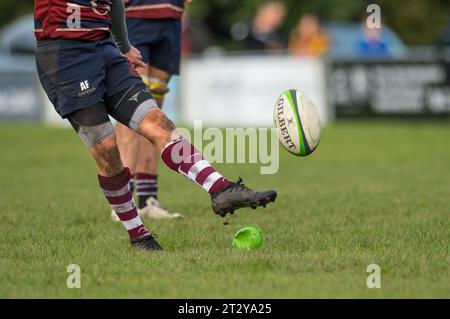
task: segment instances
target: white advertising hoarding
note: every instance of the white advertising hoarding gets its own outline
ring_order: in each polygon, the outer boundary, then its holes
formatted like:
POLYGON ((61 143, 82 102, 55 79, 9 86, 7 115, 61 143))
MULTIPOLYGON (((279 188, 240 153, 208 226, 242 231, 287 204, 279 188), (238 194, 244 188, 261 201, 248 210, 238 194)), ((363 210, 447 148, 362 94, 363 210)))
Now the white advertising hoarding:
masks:
POLYGON ((227 57, 223 56, 189 60, 184 63, 181 79, 182 84, 181 113, 180 120, 187 125, 191 125, 196 120, 202 120, 204 124, 209 126, 246 127, 251 126, 268 127, 272 126, 272 119, 273 107, 276 100, 286 89, 298 89, 311 97, 317 107, 323 124, 330 118, 327 106, 325 68, 324 61, 317 59, 302 59, 284 56, 245 56, 227 57))

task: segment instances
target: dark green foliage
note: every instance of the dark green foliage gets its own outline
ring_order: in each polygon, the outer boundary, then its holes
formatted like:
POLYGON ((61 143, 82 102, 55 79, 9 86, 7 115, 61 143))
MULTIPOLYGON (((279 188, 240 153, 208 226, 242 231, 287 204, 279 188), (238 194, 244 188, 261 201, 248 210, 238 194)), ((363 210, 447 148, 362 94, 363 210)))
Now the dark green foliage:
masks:
MULTIPOLYGON (((449 21, 450 11, 450 2, 446 0, 410 0, 406 1, 390 0, 289 0, 284 0, 288 7, 288 15, 284 29, 285 36, 303 13, 310 12, 317 14, 324 20, 348 21, 359 22, 364 15, 367 5, 371 3, 378 3, 382 8, 382 14, 385 22, 395 30, 408 45, 424 45, 432 43, 443 26, 449 21)), ((239 48, 239 45, 230 41, 229 32, 231 26, 238 21, 250 21, 258 7, 266 1, 262 0, 195 0, 190 6, 191 15, 197 19, 202 19, 215 36, 216 43, 231 48, 239 48)), ((0 27, 18 16, 32 11, 33 1, 29 0, 2 0, 0 6, 0 27)))

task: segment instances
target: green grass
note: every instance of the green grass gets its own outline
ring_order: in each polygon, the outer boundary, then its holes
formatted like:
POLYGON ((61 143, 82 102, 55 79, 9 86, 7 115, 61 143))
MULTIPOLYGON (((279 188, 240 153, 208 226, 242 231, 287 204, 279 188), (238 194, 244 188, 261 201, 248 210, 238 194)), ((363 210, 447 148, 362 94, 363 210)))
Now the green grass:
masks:
POLYGON ((225 175, 235 178, 242 175, 248 185, 260 188, 275 188, 279 194, 277 202, 265 209, 237 211, 227 227, 211 211, 208 195, 189 181, 164 168, 160 174, 160 198, 168 208, 185 213, 186 219, 178 221, 144 221, 158 236, 165 252, 147 254, 131 250, 126 234, 121 225, 111 222, 109 209, 97 186, 95 167, 78 138, 71 130, 46 128, 35 126, 0 126, 0 237, 0 297, 17 298, 55 297, 196 298, 251 298, 352 297, 372 298, 393 297, 450 297, 449 245, 450 233, 450 125, 446 123, 424 122, 371 122, 353 123, 349 122, 326 128, 319 150, 308 158, 296 158, 283 150, 278 174, 261 176, 257 165, 218 165, 225 175), (264 231, 266 242, 260 250, 248 252, 236 251, 231 244, 232 236, 240 228, 249 224, 258 224, 264 231), (368 289, 366 285, 366 267, 373 262, 380 265, 382 273, 382 289, 368 289), (66 266, 76 262, 81 268, 82 289, 67 289, 66 284, 66 266))

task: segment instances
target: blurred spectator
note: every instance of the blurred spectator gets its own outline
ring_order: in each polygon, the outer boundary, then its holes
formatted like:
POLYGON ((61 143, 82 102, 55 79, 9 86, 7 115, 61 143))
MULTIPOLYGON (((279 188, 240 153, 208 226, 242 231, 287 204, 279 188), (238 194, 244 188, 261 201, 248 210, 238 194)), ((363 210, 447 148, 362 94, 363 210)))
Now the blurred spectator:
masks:
POLYGON ((247 37, 246 39, 247 49, 252 50, 265 51, 269 53, 275 53, 281 51, 284 46, 279 33, 279 29, 283 23, 286 15, 286 7, 284 3, 280 2, 268 2, 259 8, 254 18, 247 37))
MULTIPOLYGON (((445 64, 446 68, 446 81, 447 85, 450 85, 450 21, 449 21, 439 34, 435 42, 436 46, 438 50, 438 58, 441 62, 445 64)), ((449 10, 448 16, 450 19, 450 12, 449 10)))
POLYGON ((318 18, 315 15, 307 14, 302 16, 294 30, 292 31, 289 43, 289 54, 297 56, 316 56, 316 57, 324 55, 327 51, 329 47, 329 39, 326 33, 321 26, 318 18))
POLYGON ((434 42, 441 55, 441 59, 442 58, 449 60, 450 60, 450 11, 449 9, 448 16, 448 21, 446 25, 441 29, 436 38, 434 42))
POLYGON ((208 29, 205 24, 201 21, 192 19, 187 9, 183 14, 182 23, 182 55, 187 56, 191 54, 200 54, 207 48, 212 44, 211 35, 208 29))
POLYGON ((363 21, 362 26, 362 33, 359 40, 357 42, 357 46, 358 54, 363 57, 378 58, 386 58, 391 57, 390 47, 388 41, 384 37, 382 28, 368 28, 366 21, 363 21))

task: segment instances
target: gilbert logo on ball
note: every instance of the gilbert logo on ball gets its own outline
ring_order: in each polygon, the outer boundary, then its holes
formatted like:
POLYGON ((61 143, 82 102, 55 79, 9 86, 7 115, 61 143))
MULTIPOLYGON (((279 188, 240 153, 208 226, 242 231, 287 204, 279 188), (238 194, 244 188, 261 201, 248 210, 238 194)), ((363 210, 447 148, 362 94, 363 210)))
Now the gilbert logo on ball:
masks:
POLYGON ((236 248, 243 250, 250 250, 258 248, 262 245, 263 241, 263 237, 262 230, 257 226, 248 226, 241 229, 234 235, 233 244, 236 248))
POLYGON ((321 124, 319 115, 315 106, 311 99, 297 90, 292 89, 286 91, 278 98, 274 108, 273 119, 276 130, 281 143, 291 153, 298 156, 306 156, 312 153, 317 147, 320 141, 321 129, 321 124))

